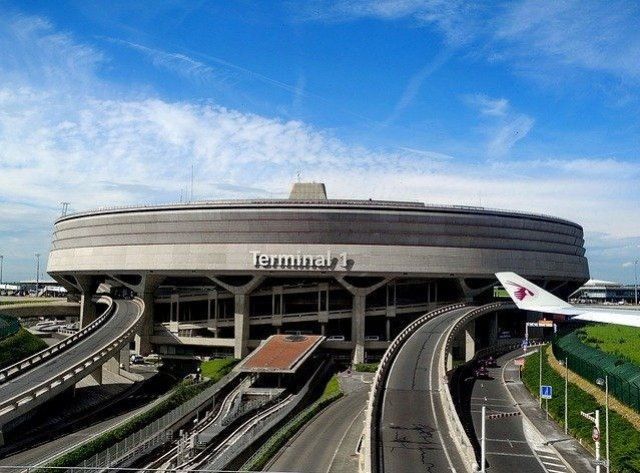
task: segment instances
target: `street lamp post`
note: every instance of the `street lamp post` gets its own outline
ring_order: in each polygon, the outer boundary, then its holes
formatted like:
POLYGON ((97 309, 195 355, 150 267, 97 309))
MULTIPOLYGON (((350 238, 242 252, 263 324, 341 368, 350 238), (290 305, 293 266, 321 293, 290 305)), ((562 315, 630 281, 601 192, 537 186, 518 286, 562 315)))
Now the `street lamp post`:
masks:
POLYGON ((539 348, 540 357, 539 364, 539 391, 538 389, 539 397, 539 406, 541 409, 542 405, 542 395, 541 391, 542 383, 542 365, 543 361, 542 350, 543 346, 542 344, 539 348))
POLYGON ((3 262, 4 256, 2 255, 0 255, 0 286, 3 282, 3 262))
POLYGON ((606 453, 607 471, 610 472, 610 459, 609 454, 610 450, 609 439, 609 406, 608 395, 609 391, 608 384, 608 375, 605 375, 605 379, 599 378, 595 382, 600 386, 605 386, 605 433, 606 449, 606 453))
POLYGON ((635 290, 635 305, 638 305, 638 276, 637 272, 638 260, 636 259, 634 263, 634 278, 635 282, 634 286, 635 290))
POLYGON ((40 262, 40 253, 36 253, 35 255, 36 259, 36 297, 38 297, 39 287, 39 282, 40 262))
POLYGON ((569 434, 568 433, 568 358, 563 359, 565 360, 560 360, 560 364, 565 367, 565 382, 564 403, 565 403, 564 410, 564 423, 565 435, 569 434))

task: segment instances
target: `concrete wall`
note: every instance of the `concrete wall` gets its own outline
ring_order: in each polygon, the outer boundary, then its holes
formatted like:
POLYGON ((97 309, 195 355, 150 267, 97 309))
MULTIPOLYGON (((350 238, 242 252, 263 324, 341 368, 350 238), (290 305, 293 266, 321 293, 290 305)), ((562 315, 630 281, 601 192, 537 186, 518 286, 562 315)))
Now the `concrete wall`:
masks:
POLYGON ((245 206, 216 204, 153 208, 106 213, 95 213, 63 218, 56 222, 48 270, 54 276, 79 272, 92 273, 106 271, 179 271, 256 272, 250 251, 258 251, 268 254, 306 253, 320 254, 330 250, 334 256, 346 251, 350 262, 349 268, 336 267, 333 271, 369 274, 398 273, 488 277, 497 271, 512 270, 533 278, 541 277, 582 281, 588 278, 588 268, 584 253, 582 227, 560 219, 513 213, 449 208, 433 208, 398 204, 394 206, 378 204, 340 205, 329 203, 304 209, 277 201, 272 204, 245 206))

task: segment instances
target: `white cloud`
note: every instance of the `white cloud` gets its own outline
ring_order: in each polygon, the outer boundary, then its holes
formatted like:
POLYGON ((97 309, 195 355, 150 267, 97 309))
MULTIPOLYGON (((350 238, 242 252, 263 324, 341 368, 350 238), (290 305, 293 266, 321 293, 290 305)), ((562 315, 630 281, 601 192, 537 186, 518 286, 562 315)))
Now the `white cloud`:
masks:
POLYGON ((478 108, 482 114, 492 116, 505 116, 509 110, 509 101, 504 98, 492 98, 484 94, 466 95, 464 98, 469 104, 478 108))
MULTIPOLYGON (((628 172, 632 162, 582 158, 565 163, 543 158, 531 167, 528 162, 479 161, 472 166, 442 152, 408 147, 393 149, 370 149, 341 140, 331 133, 305 124, 224 108, 208 102, 171 102, 142 92, 125 93, 104 83, 98 76, 100 65, 108 61, 100 52, 76 42, 71 36, 55 32, 49 23, 21 18, 33 27, 19 30, 14 24, 0 35, 0 46, 8 36, 23 35, 10 54, 20 59, 21 48, 31 53, 23 59, 29 64, 5 62, 0 90, 0 211, 5 219, 0 222, 0 242, 9 260, 23 259, 22 275, 30 274, 31 256, 36 250, 44 253, 49 244, 51 224, 61 201, 70 201, 74 210, 106 205, 175 201, 189 179, 191 163, 196 168, 196 198, 217 198, 284 195, 300 169, 306 179, 326 182, 332 197, 408 199, 437 203, 478 205, 480 195, 484 205, 554 214, 581 222, 590 233, 605 233, 614 247, 625 248, 629 240, 638 237, 638 224, 627 216, 636 214, 635 203, 640 199, 634 174, 628 172), (612 167, 610 173, 582 173, 576 171, 590 165, 594 169, 612 167), (49 56, 51 44, 56 44, 63 50, 49 56), (64 79, 70 59, 79 62, 68 67, 73 73, 64 79), (30 43, 44 44, 41 55, 30 43), (82 79, 85 87, 74 87, 78 78, 82 79), (47 73, 52 80, 37 80, 47 73)), ((532 120, 513 111, 503 100, 487 98, 482 115, 495 133, 489 145, 497 155, 505 153, 532 128, 532 120)))

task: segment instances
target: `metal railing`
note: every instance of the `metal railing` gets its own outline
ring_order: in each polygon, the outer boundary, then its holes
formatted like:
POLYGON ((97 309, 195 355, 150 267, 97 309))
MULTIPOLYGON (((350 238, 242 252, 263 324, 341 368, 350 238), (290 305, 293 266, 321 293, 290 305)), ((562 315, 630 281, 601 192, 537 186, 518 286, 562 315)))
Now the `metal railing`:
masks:
POLYGON ((112 446, 84 461, 79 466, 82 472, 89 472, 97 469, 101 471, 111 467, 125 467, 130 465, 135 461, 158 447, 171 441, 173 437, 174 426, 185 418, 190 417, 210 403, 213 407, 216 396, 222 388, 237 377, 240 373, 232 372, 225 376, 217 383, 211 386, 150 424, 126 437, 112 446))
POLYGON ((384 208, 419 211, 426 211, 430 210, 479 213, 486 212, 537 218, 543 218, 557 223, 568 224, 574 227, 579 228, 575 223, 552 215, 513 210, 477 206, 437 204, 418 202, 396 201, 341 199, 330 199, 319 201, 284 199, 252 199, 250 200, 207 200, 184 203, 150 204, 119 206, 105 206, 94 209, 71 212, 58 218, 57 223, 68 219, 91 215, 130 211, 171 210, 189 209, 207 207, 239 207, 254 206, 263 207, 302 206, 316 208, 347 207, 362 207, 371 209, 384 208))
POLYGON ((79 341, 102 325, 109 319, 113 312, 113 301, 110 297, 102 296, 97 302, 103 302, 108 304, 107 309, 94 321, 82 329, 60 342, 45 349, 14 364, 0 370, 0 385, 8 380, 19 376, 30 369, 36 364, 43 362, 65 350, 79 341))

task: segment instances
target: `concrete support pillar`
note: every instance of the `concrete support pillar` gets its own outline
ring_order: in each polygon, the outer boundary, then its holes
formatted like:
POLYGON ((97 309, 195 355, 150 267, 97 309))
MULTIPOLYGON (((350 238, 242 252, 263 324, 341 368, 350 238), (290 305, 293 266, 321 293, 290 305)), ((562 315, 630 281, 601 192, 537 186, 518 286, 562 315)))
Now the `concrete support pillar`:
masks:
POLYGON ((386 321, 386 339, 387 341, 391 341, 391 331, 390 318, 387 318, 386 321))
POLYGON ((352 329, 351 338, 354 343, 353 364, 364 362, 365 349, 364 347, 365 335, 365 321, 366 299, 366 295, 356 294, 353 296, 352 329))
POLYGON ((452 370, 453 368, 453 355, 451 351, 448 351, 446 355, 446 370, 447 372, 452 370))
POLYGON ((475 353, 475 321, 471 321, 466 325, 464 332, 465 362, 470 361, 474 357, 475 353))
POLYGON ((80 302, 80 328, 84 328, 92 322, 97 319, 97 313, 95 304, 91 300, 92 294, 84 291, 81 295, 80 302))
POLYGON ((153 292, 147 292, 145 291, 142 298, 145 305, 141 324, 138 332, 135 336, 135 352, 140 355, 145 356, 151 353, 152 349, 150 339, 153 334, 154 312, 154 296, 153 292))
POLYGON ((250 298, 249 294, 236 294, 234 298, 234 342, 234 357, 238 359, 242 358, 247 355, 248 351, 249 327, 249 320, 250 298))
POLYGON ((499 314, 495 313, 490 315, 489 324, 489 345, 492 346, 496 345, 498 340, 498 315, 499 314))
POLYGON ((103 383, 103 378, 102 374, 103 369, 102 366, 98 368, 93 372, 89 375, 100 385, 104 384, 103 383))

